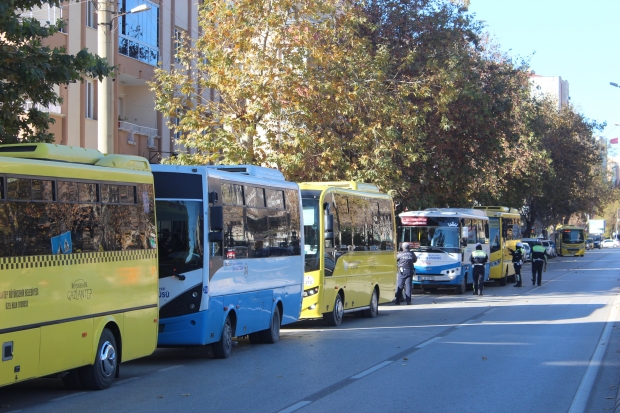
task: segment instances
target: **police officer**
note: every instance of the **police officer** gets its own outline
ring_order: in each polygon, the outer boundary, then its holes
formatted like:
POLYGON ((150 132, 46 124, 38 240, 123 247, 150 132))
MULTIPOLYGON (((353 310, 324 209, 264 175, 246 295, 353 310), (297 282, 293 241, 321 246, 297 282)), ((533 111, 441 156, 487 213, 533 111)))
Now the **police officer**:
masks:
POLYGON ((513 287, 522 287, 522 283, 521 270, 523 262, 524 254, 523 245, 521 242, 517 242, 515 250, 509 249, 509 251, 512 256, 512 261, 515 272, 516 283, 513 287))
POLYGON ((403 289, 405 290, 405 300, 408 306, 411 304, 411 298, 412 278, 414 274, 414 263, 418 260, 414 252, 410 250, 410 244, 406 242, 401 245, 402 251, 397 254, 398 278, 398 286, 395 298, 395 304, 399 305, 401 300, 403 289))
POLYGON ((532 285, 536 285, 541 286, 543 267, 544 265, 544 271, 546 271, 547 261, 547 255, 546 250, 539 242, 532 247, 532 285))
POLYGON ((473 294, 482 296, 483 292, 485 265, 488 260, 488 255, 482 250, 482 246, 479 242, 476 245, 476 250, 471 253, 470 261, 473 265, 473 287, 474 291, 473 294))

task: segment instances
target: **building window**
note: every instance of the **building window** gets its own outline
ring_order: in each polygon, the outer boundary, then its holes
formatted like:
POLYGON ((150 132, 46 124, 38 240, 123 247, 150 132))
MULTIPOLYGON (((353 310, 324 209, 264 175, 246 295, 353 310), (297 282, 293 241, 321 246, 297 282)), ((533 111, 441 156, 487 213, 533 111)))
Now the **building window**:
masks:
POLYGON ((85 96, 85 117, 89 119, 94 119, 94 86, 92 80, 87 80, 85 83, 85 87, 86 91, 85 96))
POLYGON ((159 60, 159 5, 145 0, 121 0, 121 12, 125 13, 138 6, 145 4, 151 8, 147 11, 137 13, 121 15, 119 25, 119 53, 151 65, 156 66, 159 60))
POLYGON ((96 28, 96 20, 97 10, 93 0, 88 0, 86 3, 86 23, 87 27, 94 28, 96 28))
POLYGON ((174 56, 174 60, 175 64, 180 62, 180 58, 178 56, 181 50, 183 39, 183 31, 179 29, 175 28, 174 33, 174 50, 175 54, 174 56))

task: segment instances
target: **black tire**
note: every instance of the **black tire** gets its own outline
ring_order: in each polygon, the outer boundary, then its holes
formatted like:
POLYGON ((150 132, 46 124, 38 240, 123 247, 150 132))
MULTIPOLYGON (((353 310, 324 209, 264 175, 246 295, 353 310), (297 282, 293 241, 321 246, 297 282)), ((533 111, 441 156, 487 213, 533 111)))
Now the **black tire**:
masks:
POLYGON ((118 366, 118 355, 116 349, 116 341, 114 336, 110 330, 106 328, 102 332, 96 352, 94 365, 82 367, 78 372, 84 388, 90 390, 102 390, 110 387, 114 380, 118 366))
POLYGON ((79 376, 79 371, 76 369, 70 371, 65 375, 62 378, 63 383, 64 387, 70 390, 79 390, 83 389, 83 385, 79 376))
POLYGON ((377 316, 378 314, 378 295, 376 287, 373 291, 371 298, 369 307, 371 308, 362 311, 362 315, 366 318, 373 318, 377 316))
POLYGON ((499 285, 502 286, 506 286, 507 284, 507 277, 508 277, 506 274, 505 276, 499 279, 499 285))
POLYGON ((222 334, 220 340, 217 342, 212 344, 212 350, 215 358, 221 359, 225 359, 230 357, 232 352, 232 336, 233 332, 232 323, 229 316, 226 319, 222 329, 222 334))
POLYGON ((261 338, 263 343, 274 344, 278 342, 280 337, 280 333, 281 321, 279 308, 277 305, 274 309, 272 316, 271 323, 269 328, 260 332, 261 338))
POLYGON ((248 335, 251 344, 262 344, 263 342, 260 332, 256 332, 248 335))
POLYGON ((342 298, 340 294, 337 294, 335 300, 333 307, 331 312, 323 314, 323 318, 327 323, 328 325, 333 326, 340 326, 344 315, 344 308, 342 298))
POLYGON ((464 294, 467 288, 467 278, 465 275, 462 280, 462 283, 456 287, 456 294, 460 295, 464 294))

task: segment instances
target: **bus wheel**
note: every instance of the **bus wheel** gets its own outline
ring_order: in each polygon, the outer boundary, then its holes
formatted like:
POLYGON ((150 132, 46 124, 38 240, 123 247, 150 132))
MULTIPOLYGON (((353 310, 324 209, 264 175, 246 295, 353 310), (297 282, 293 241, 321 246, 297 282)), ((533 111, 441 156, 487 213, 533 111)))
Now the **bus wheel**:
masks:
POLYGON ((323 315, 324 320, 326 321, 328 325, 333 326, 337 326, 341 325, 344 313, 344 309, 341 295, 337 293, 335 300, 332 311, 323 315))
POLYGON ((456 294, 457 294, 461 295, 465 293, 467 286, 467 280, 465 275, 462 280, 461 284, 456 287, 456 294))
POLYGON ((377 316, 378 314, 378 297, 377 290, 376 287, 373 291, 370 302, 369 309, 365 310, 362 311, 363 316, 366 318, 373 318, 377 316))
POLYGON ((280 307, 276 306, 272 315, 271 324, 269 328, 260 332, 261 337, 263 342, 269 344, 273 344, 278 342, 280 335, 280 330, 281 322, 279 308, 280 307))
POLYGON ((94 365, 86 366, 80 369, 80 377, 85 388, 91 390, 102 390, 110 387, 114 379, 118 363, 115 338, 111 331, 106 328, 102 332, 97 349, 95 361, 94 365))
POLYGON ((508 277, 506 274, 505 276, 499 279, 499 282, 500 286, 506 286, 507 284, 507 277, 508 277))
POLYGON ((217 342, 212 344, 212 350, 215 358, 224 359, 229 358, 232 352, 232 323, 229 316, 228 316, 225 321, 222 331, 221 339, 217 342))

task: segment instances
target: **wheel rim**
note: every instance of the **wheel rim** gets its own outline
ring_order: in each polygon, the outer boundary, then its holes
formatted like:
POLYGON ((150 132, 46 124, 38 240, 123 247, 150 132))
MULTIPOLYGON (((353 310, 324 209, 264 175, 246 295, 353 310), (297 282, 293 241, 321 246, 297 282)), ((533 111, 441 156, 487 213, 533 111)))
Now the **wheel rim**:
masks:
POLYGON ((100 360, 101 372, 104 377, 109 377, 114 374, 115 369, 116 365, 116 354, 115 350, 113 346, 109 341, 105 341, 101 347, 100 356, 100 360))
POLYGON ((334 312, 335 318, 338 324, 342 321, 344 310, 343 306, 342 301, 339 295, 338 295, 336 299, 336 302, 334 308, 334 312))
POLYGON ((371 300, 371 305, 370 303, 372 313, 376 313, 378 309, 378 303, 376 291, 374 291, 371 300))
POLYGON ((224 346, 227 352, 232 348, 232 329, 229 321, 227 320, 224 327, 224 333, 223 331, 224 336, 223 338, 224 346))
POLYGON ((279 337, 280 327, 280 322, 279 315, 276 313, 275 312, 273 317, 272 324, 272 330, 274 339, 276 339, 279 337))

